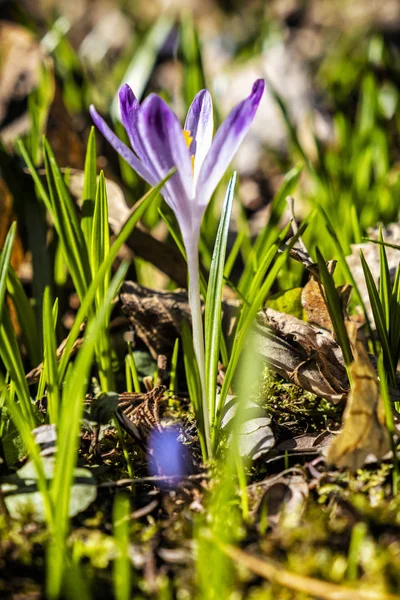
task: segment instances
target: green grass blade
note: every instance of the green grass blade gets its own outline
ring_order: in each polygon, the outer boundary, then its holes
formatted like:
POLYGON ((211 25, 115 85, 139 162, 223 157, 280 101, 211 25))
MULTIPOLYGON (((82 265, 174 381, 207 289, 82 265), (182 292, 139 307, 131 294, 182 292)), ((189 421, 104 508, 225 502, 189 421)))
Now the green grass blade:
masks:
POLYGON ((18 319, 21 329, 21 334, 26 345, 28 355, 31 362, 32 366, 38 365, 41 359, 37 342, 38 338, 38 334, 34 310, 27 296, 20 280, 13 269, 10 265, 8 272, 7 291, 12 300, 16 310, 18 319))
MULTIPOLYGON (((390 317, 390 307, 392 290, 389 267, 385 247, 382 243, 379 247, 380 255, 380 269, 379 292, 387 332, 389 333, 390 317)), ((382 231, 380 227, 379 236, 380 241, 383 242, 382 231)))
POLYGON ((18 140, 17 147, 23 159, 29 170, 33 180, 39 197, 43 202, 49 214, 51 214, 56 228, 58 231, 59 225, 58 227, 57 216, 54 212, 52 203, 51 199, 44 186, 35 168, 27 150, 23 144, 22 140, 18 140))
POLYGON ((390 327, 389 331, 391 354, 393 358, 393 363, 397 364, 399 359, 400 339, 400 266, 397 266, 392 292, 390 310, 390 327))
POLYGON ((146 210, 148 206, 157 196, 167 180, 173 175, 174 169, 156 186, 147 192, 143 198, 136 204, 130 216, 125 223, 113 244, 106 258, 99 268, 86 293, 76 316, 67 341, 64 352, 59 365, 59 382, 63 381, 65 373, 70 357, 70 353, 73 345, 79 334, 81 326, 87 317, 94 301, 98 289, 103 283, 105 277, 123 245, 129 237, 132 231, 146 210))
POLYGON ((125 358, 126 374, 126 391, 139 393, 141 390, 135 361, 131 345, 132 344, 128 343, 128 352, 125 358))
POLYGON ((16 222, 13 222, 8 232, 0 257, 0 321, 1 323, 5 302, 5 298, 7 287, 7 283, 10 264, 13 245, 15 237, 16 231, 16 222))
POLYGON ((192 15, 188 12, 181 17, 180 38, 183 63, 183 91, 186 107, 188 109, 195 95, 202 89, 206 88, 205 76, 202 61, 201 50, 198 35, 194 23, 192 15))
POLYGON ((175 341, 172 355, 171 360, 170 381, 169 390, 171 394, 175 394, 177 389, 177 369, 179 353, 179 337, 177 337, 175 341))
POLYGON ((215 415, 216 397, 216 383, 218 367, 219 353, 219 342, 222 332, 222 293, 225 258, 228 235, 236 182, 236 172, 232 176, 228 186, 215 242, 211 265, 207 290, 205 309, 205 357, 206 379, 206 391, 208 406, 211 422, 215 415))
POLYGON ((185 372, 189 395, 193 408, 197 424, 200 444, 203 458, 207 458, 207 446, 204 428, 204 422, 202 406, 202 392, 199 371, 193 347, 193 341, 191 332, 189 326, 186 321, 182 321, 181 328, 181 334, 185 372))
POLYGON ((37 445, 29 423, 25 417, 24 413, 21 409, 20 405, 14 401, 13 395, 10 395, 6 389, 2 389, 5 396, 7 408, 13 422, 16 427, 30 458, 34 464, 37 476, 37 486, 42 495, 45 516, 46 522, 50 528, 54 525, 54 509, 49 492, 39 447, 37 445))
POLYGON ((288 131, 291 142, 298 152, 311 172, 315 172, 311 164, 307 154, 303 148, 299 140, 296 129, 289 114, 289 111, 283 98, 275 88, 270 80, 266 79, 267 85, 273 99, 276 103, 279 108, 285 124, 288 131))
POLYGON ((332 275, 328 271, 325 260, 317 247, 316 252, 318 265, 322 283, 324 287, 325 297, 328 310, 336 336, 338 342, 342 350, 344 361, 347 367, 351 363, 353 359, 349 340, 344 321, 344 312, 335 285, 332 275))
POLYGON ((84 297, 86 291, 90 280, 89 264, 87 251, 74 206, 67 190, 53 153, 46 139, 44 142, 44 159, 51 203, 51 212, 63 249, 65 258, 80 300, 84 297))
MULTIPOLYGON (((121 83, 118 88, 124 83, 128 83, 132 88, 137 97, 140 99, 145 89, 147 82, 150 77, 160 49, 163 45, 170 34, 175 24, 175 19, 163 13, 151 28, 135 53, 127 69, 122 78, 121 83)), ((120 120, 119 96, 117 93, 113 100, 110 112, 113 120, 120 120)))
POLYGON ((307 222, 304 222, 299 228, 298 232, 291 239, 279 256, 277 257, 281 245, 291 225, 290 222, 266 255, 254 277, 256 283, 252 287, 251 292, 248 297, 250 304, 244 304, 239 317, 230 358, 221 392, 217 409, 216 419, 213 431, 213 437, 214 451, 218 449, 219 438, 223 407, 234 377, 245 342, 247 334, 254 321, 255 316, 257 312, 261 307, 273 284, 280 270, 286 261, 288 253, 307 226, 307 222), (272 266, 266 277, 265 275, 271 264, 272 266))
POLYGON ((339 266, 345 274, 346 278, 351 284, 354 292, 360 305, 362 308, 368 329, 371 333, 371 328, 367 311, 356 281, 347 263, 344 249, 337 235, 334 227, 326 211, 319 205, 318 210, 324 218, 328 232, 331 237, 337 252, 340 259, 339 266))
POLYGON ((360 252, 361 261, 372 310, 376 328, 381 346, 383 351, 385 365, 389 372, 389 380, 392 385, 396 386, 396 379, 395 370, 390 349, 389 341, 386 328, 385 318, 382 305, 380 299, 372 274, 361 250, 360 252))
POLYGON ((115 498, 113 510, 113 530, 116 549, 116 554, 113 565, 113 574, 114 594, 116 600, 130 600, 131 596, 131 561, 129 553, 129 536, 130 514, 131 511, 129 498, 125 495, 118 494, 115 498))
POLYGON ((44 367, 45 379, 47 386, 47 394, 49 421, 54 424, 58 424, 59 408, 60 400, 59 396, 58 373, 56 350, 57 346, 55 332, 55 324, 51 297, 50 288, 46 287, 44 292, 43 303, 43 336, 44 358, 44 367))
MULTIPOLYGON (((93 225, 91 239, 90 261, 93 275, 96 273, 102 263, 105 259, 109 252, 110 244, 108 218, 108 209, 106 185, 104 173, 105 172, 101 171, 97 185, 96 194, 95 206, 93 218, 93 225)), ((105 277, 103 285, 99 290, 98 296, 100 301, 108 287, 110 272, 108 272, 105 277)))
POLYGON ((81 226, 88 251, 88 253, 92 245, 92 239, 93 220, 96 192, 96 180, 97 176, 96 157, 96 146, 95 129, 92 125, 87 144, 84 171, 83 197, 82 209, 81 226))
POLYGON ((55 521, 57 525, 54 529, 47 555, 48 565, 47 594, 49 598, 58 598, 60 594, 65 557, 65 544, 69 521, 69 513, 70 495, 78 453, 79 435, 81 418, 83 409, 83 399, 85 395, 90 371, 97 342, 109 312, 109 308, 126 274, 129 264, 123 262, 111 282, 103 303, 96 315, 89 323, 83 344, 79 352, 73 369, 69 369, 63 391, 63 399, 59 423, 57 445, 57 453, 54 477, 51 488, 51 493, 55 508, 55 521))
POLYGON ((397 436, 397 432, 394 420, 393 407, 390 398, 388 387, 387 376, 382 353, 380 353, 378 357, 378 373, 380 384, 380 392, 384 404, 385 410, 386 423, 391 439, 393 458, 392 491, 394 496, 397 495, 399 487, 399 475, 400 477, 399 462, 397 456, 397 444, 396 440, 397 436))
POLYGON ((37 421, 31 401, 22 361, 14 329, 6 307, 4 307, 2 317, 0 324, 0 356, 15 388, 23 416, 30 430, 35 428, 37 421))
MULTIPOLYGON (((106 184, 103 170, 101 171, 97 185, 95 205, 92 226, 90 256, 90 260, 92 276, 96 274, 100 266, 104 261, 109 253, 110 241, 108 219, 108 209, 106 184)), ((108 318, 104 330, 100 336, 99 341, 98 348, 96 348, 96 358, 99 368, 100 383, 103 391, 109 391, 115 388, 114 374, 112 366, 112 354, 111 343, 108 331, 108 318)), ((108 288, 110 278, 111 268, 105 273, 104 280, 97 290, 96 297, 96 307, 101 304, 108 288)))
POLYGON ((278 235, 278 227, 286 207, 286 196, 292 194, 297 185, 304 166, 301 163, 289 171, 285 176, 282 184, 276 193, 271 204, 271 213, 268 222, 257 238, 254 244, 253 249, 245 265, 243 273, 238 284, 238 288, 244 296, 249 287, 254 273, 257 269, 260 262, 265 254, 265 250, 269 248, 278 235))

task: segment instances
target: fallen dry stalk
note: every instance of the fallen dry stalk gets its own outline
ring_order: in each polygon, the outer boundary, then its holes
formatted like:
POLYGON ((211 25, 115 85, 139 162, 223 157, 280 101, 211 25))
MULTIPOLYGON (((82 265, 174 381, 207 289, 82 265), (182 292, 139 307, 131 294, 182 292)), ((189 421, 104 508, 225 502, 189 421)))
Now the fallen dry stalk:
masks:
POLYGON ((223 552, 233 560, 245 566, 254 573, 274 583, 290 589, 326 600, 400 600, 400 596, 397 595, 387 594, 369 589, 364 590, 322 581, 314 578, 293 573, 285 569, 280 565, 268 559, 259 559, 231 545, 224 544, 215 538, 213 538, 223 552))

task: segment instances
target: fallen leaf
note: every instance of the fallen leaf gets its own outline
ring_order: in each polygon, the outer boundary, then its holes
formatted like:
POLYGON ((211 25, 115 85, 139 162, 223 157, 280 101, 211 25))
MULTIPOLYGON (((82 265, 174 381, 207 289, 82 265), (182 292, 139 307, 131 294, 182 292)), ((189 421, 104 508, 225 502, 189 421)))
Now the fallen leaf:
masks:
POLYGON ((352 381, 351 388, 343 418, 343 429, 332 443, 327 452, 327 461, 339 467, 347 467, 354 471, 363 466, 368 455, 373 454, 378 461, 384 457, 390 450, 390 437, 386 425, 383 401, 379 392, 379 385, 376 374, 362 342, 356 341, 353 345, 354 360, 349 367, 352 381))
POLYGON ((28 131, 30 126, 27 108, 27 99, 29 94, 39 85, 41 69, 44 64, 51 72, 52 66, 52 61, 44 52, 39 43, 28 29, 19 25, 3 20, 0 24, 0 52, 1 56, 0 69, 0 137, 5 145, 11 145, 14 140, 28 131))
POLYGON ((304 389, 329 400, 334 403, 340 402, 345 396, 348 390, 348 379, 343 360, 342 351, 330 332, 324 329, 305 322, 290 315, 267 308, 257 312, 253 338, 253 348, 267 363, 270 369, 296 384, 304 389))
MULTIPOLYGON (((12 518, 17 519, 28 512, 33 513, 34 520, 38 522, 43 522, 45 518, 42 493, 37 490, 37 475, 33 462, 31 460, 20 469, 14 475, 3 478, 0 488, 3 495, 6 506, 12 518)), ((80 468, 76 468, 74 472, 74 481, 72 486, 69 507, 69 516, 72 517, 85 510, 95 500, 97 493, 96 482, 92 474, 88 469, 80 468)), ((42 459, 43 468, 47 479, 52 479, 54 472, 54 458, 47 457, 42 459)))
MULTIPOLYGON (((238 439, 239 451, 241 456, 256 460, 271 449, 275 444, 275 438, 270 425, 271 419, 261 407, 253 401, 248 400, 245 407, 241 408, 240 419, 242 422, 238 439)), ((228 441, 232 434, 232 430, 236 426, 235 419, 238 407, 238 398, 233 396, 228 396, 223 411, 223 415, 221 423, 222 430, 228 435, 228 441)))

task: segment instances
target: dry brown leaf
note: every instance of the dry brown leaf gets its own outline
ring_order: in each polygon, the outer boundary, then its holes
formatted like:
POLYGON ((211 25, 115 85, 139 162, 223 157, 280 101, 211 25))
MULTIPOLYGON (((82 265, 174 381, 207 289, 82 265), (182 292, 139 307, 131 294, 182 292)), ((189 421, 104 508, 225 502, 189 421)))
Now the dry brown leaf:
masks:
POLYGON ((348 393, 348 380, 341 349, 329 331, 305 322, 291 315, 281 313, 270 308, 266 308, 257 313, 252 341, 254 350, 264 358, 271 369, 304 389, 329 400, 334 403, 339 403, 348 393))
MULTIPOLYGON (((323 291, 323 287, 319 280, 312 274, 309 280, 302 290, 301 299, 301 303, 307 315, 309 323, 322 327, 334 334, 334 330, 329 313, 323 291)), ((337 287, 337 290, 343 310, 345 311, 347 306, 350 295, 352 289, 350 285, 346 285, 337 287)))
POLYGON ((347 467, 354 471, 363 466, 368 455, 373 454, 378 461, 390 451, 390 437, 386 426, 384 406, 379 390, 379 385, 376 374, 363 345, 360 341, 356 341, 353 345, 354 360, 350 366, 350 371, 352 383, 351 388, 343 418, 343 429, 328 449, 327 460, 338 467, 347 467))
POLYGON ((52 70, 52 61, 45 53, 36 39, 28 29, 19 25, 5 21, 0 21, 0 137, 6 146, 11 145, 15 138, 24 134, 29 130, 29 118, 27 110, 27 97, 39 84, 41 68, 45 65, 48 70, 52 70))

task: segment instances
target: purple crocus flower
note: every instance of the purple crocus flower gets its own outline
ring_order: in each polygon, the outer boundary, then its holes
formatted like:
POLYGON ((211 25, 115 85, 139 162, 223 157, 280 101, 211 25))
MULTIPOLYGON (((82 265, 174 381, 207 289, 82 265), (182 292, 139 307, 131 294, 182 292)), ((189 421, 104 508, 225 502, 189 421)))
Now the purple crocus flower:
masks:
POLYGON ((176 172, 163 187, 162 195, 175 214, 180 227, 187 256, 189 275, 189 302, 192 310, 193 342, 203 389, 203 419, 209 448, 209 417, 205 395, 204 340, 200 301, 198 264, 198 247, 202 217, 212 195, 251 125, 263 94, 265 82, 259 78, 254 84, 250 95, 233 109, 213 137, 213 113, 211 96, 207 90, 199 91, 189 109, 183 130, 176 115, 160 97, 154 94, 149 95, 141 105, 128 85, 123 85, 119 93, 122 122, 128 135, 132 149, 128 148, 113 132, 91 105, 90 111, 94 122, 100 131, 114 148, 146 182, 154 186, 175 166, 176 172))

